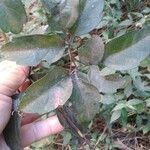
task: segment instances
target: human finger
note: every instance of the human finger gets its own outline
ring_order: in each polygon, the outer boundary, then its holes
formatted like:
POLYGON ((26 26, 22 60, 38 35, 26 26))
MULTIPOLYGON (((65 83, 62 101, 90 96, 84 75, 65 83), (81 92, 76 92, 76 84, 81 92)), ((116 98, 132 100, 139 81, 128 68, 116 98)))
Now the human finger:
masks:
POLYGON ((42 116, 36 113, 23 113, 21 121, 21 126, 23 126, 23 125, 31 123, 36 120, 40 118, 42 116))
POLYGON ((10 97, 17 90, 26 79, 27 75, 28 75, 29 69, 28 67, 18 65, 14 62, 8 61, 4 61, 0 63, 0 94, 5 95, 10 97))
POLYGON ((28 67, 20 66, 21 65, 16 65, 16 63, 8 61, 4 61, 0 63, 0 113, 1 117, 0 118, 0 134, 1 134, 7 123, 9 119, 10 113, 11 113, 12 101, 11 97, 18 88, 25 80, 28 74, 28 67))
POLYGON ((48 119, 35 122, 26 125, 21 128, 21 136, 22 146, 25 147, 37 141, 49 136, 50 135, 55 134, 60 132, 64 129, 62 125, 60 123, 57 116, 53 116, 49 118, 48 119))

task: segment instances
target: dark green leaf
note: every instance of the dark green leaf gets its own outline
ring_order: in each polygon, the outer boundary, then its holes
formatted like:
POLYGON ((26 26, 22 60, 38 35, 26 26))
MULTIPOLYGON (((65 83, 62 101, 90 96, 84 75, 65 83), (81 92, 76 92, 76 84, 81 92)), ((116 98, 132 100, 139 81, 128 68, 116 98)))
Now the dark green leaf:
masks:
POLYGON ((104 0, 86 0, 84 8, 79 18, 77 25, 76 35, 79 36, 85 34, 86 34, 95 28, 100 22, 102 17, 102 13, 104 5, 104 0))
POLYGON ((138 128, 141 128, 142 124, 143 120, 142 122, 142 116, 141 115, 137 115, 136 118, 136 123, 138 128))
POLYGON ((51 30, 55 30, 69 28, 75 23, 78 17, 78 8, 79 0, 62 0, 64 1, 58 0, 42 0, 42 3, 45 8, 46 8, 49 13, 48 20, 48 22, 50 26, 51 30))
POLYGON ((86 43, 79 48, 78 53, 80 61, 84 63, 85 64, 89 65, 93 64, 91 65, 96 65, 102 60, 104 52, 104 45, 102 39, 98 36, 96 35, 86 41, 86 43))
POLYGON ((128 114, 126 109, 124 107, 121 111, 121 115, 120 120, 122 125, 125 126, 127 125, 128 114))
POLYGON ((119 77, 120 76, 113 74, 115 75, 111 75, 107 76, 107 79, 106 77, 101 75, 99 70, 98 66, 93 66, 95 65, 91 66, 88 74, 90 83, 94 85, 99 91, 99 92, 108 93, 114 93, 118 90, 117 89, 123 88, 125 86, 126 82, 127 82, 125 78, 119 77))
POLYGON ((20 134, 21 122, 20 117, 18 113, 18 112, 15 111, 13 114, 13 115, 10 116, 10 119, 6 127, 3 132, 4 137, 7 144, 11 149, 12 150, 21 150, 21 143, 20 134))
POLYGON ((23 25, 26 21, 26 13, 23 5, 21 1, 22 0, 1 0, 0 3, 0 28, 5 32, 11 32, 16 34, 22 31, 23 25))
POLYGON ((138 66, 142 60, 143 60, 148 56, 150 55, 150 49, 149 45, 150 41, 150 26, 149 26, 137 31, 130 32, 120 37, 116 38, 112 40, 106 44, 106 50, 105 57, 108 56, 109 56, 105 61, 105 65, 113 69, 118 70, 124 70, 131 69, 138 66), (110 56, 109 55, 111 54, 114 54, 110 56))
POLYGON ((53 110, 59 106, 59 105, 63 105, 69 98, 71 96, 73 85, 70 77, 68 77, 66 72, 63 68, 57 67, 53 67, 48 74, 39 80, 35 82, 27 89, 25 93, 21 99, 20 108, 24 111, 32 113, 38 113, 42 114, 53 110))
POLYGON ((13 102, 12 107, 12 113, 8 122, 3 132, 3 133, 6 143, 11 150, 21 150, 21 138, 20 133, 21 125, 21 121, 20 116, 18 111, 18 107, 20 100, 20 94, 16 94, 12 96, 12 101, 13 99, 12 104, 13 102))
POLYGON ((105 58, 113 54, 121 51, 131 46, 136 43, 150 34, 150 27, 148 26, 147 26, 142 29, 129 32, 119 37, 113 39, 106 44, 105 49, 105 58))
POLYGON ((71 98, 73 105, 75 108, 77 114, 77 118, 78 118, 80 122, 87 122, 91 120, 95 115, 95 114, 99 112, 99 104, 101 97, 98 91, 95 87, 79 78, 77 74, 75 73, 72 78, 73 82, 73 92, 71 98))
POLYGON ((59 36, 55 35, 31 35, 29 36, 23 36, 15 38, 10 42, 4 45, 1 49, 1 54, 4 59, 15 61, 19 64, 30 66, 34 66, 40 63, 42 61, 40 60, 45 60, 50 64, 58 60, 62 57, 63 54, 65 49, 63 46, 63 41, 59 36))

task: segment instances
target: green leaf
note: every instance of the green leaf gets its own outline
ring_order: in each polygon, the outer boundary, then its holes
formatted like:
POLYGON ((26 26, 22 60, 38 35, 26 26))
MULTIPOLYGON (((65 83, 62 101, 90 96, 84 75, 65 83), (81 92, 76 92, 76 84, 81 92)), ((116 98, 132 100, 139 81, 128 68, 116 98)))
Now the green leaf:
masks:
POLYGON ((23 36, 15 38, 10 42, 4 45, 1 49, 1 54, 3 58, 8 60, 15 61, 19 64, 30 66, 34 66, 40 63, 42 61, 40 60, 45 60, 50 64, 60 59, 63 55, 65 49, 63 46, 63 41, 59 36, 55 35, 30 35, 28 36, 23 36))
POLYGON ((138 99, 132 99, 126 102, 128 103, 125 104, 133 106, 136 105, 143 103, 143 101, 138 99))
POLYGON ((134 111, 138 110, 135 108, 136 107, 131 105, 127 105, 125 106, 134 111))
POLYGON ((123 103, 120 103, 116 105, 113 109, 113 111, 116 111, 121 110, 127 106, 123 103))
POLYGON ((112 114, 110 122, 111 123, 115 122, 116 120, 120 118, 121 114, 121 110, 117 110, 119 111, 114 111, 112 114))
POLYGON ((150 56, 148 57, 144 60, 141 62, 140 66, 145 67, 146 67, 150 68, 150 56))
POLYGON ((106 46, 105 50, 106 52, 104 57, 110 56, 105 60, 104 63, 106 66, 116 70, 126 70, 134 68, 138 66, 142 60, 143 60, 148 56, 150 55, 150 49, 149 45, 150 41, 150 26, 148 26, 144 28, 143 29, 131 32, 128 33, 120 37, 114 39, 107 43, 106 46), (112 55, 110 54, 114 54, 112 55))
POLYGON ((93 66, 95 65, 91 66, 90 67, 90 71, 89 69, 88 75, 90 83, 94 85, 99 91, 99 92, 108 93, 114 93, 118 90, 117 89, 123 88, 125 86, 126 82, 127 82, 125 78, 119 77, 120 76, 113 74, 115 75, 110 75, 106 77, 107 76, 102 76, 100 73, 98 66, 93 66))
POLYGON ((106 95, 102 95, 101 98, 101 103, 104 104, 108 105, 112 104, 116 102, 114 97, 111 93, 110 95, 104 94, 106 95))
POLYGON ((123 26, 128 26, 132 25, 133 21, 129 19, 123 21, 118 25, 122 27, 123 26))
POLYGON ((17 34, 21 32, 23 27, 23 25, 26 21, 27 17, 26 19, 26 13, 23 5, 21 1, 22 0, 1 0, 0 3, 0 28, 5 32, 11 32, 17 34))
POLYGON ((148 107, 150 107, 150 98, 149 98, 145 100, 147 108, 148 107))
POLYGON ((61 3, 61 0, 41 0, 41 1, 43 5, 48 11, 57 11, 55 10, 53 9, 55 8, 56 10, 57 6, 61 3))
POLYGON ((148 83, 144 83, 141 78, 142 77, 138 76, 133 80, 133 83, 136 88, 137 89, 142 92, 149 91, 150 89, 150 87, 147 87, 146 84, 148 83))
POLYGON ((102 18, 102 13, 104 6, 104 0, 86 0, 84 8, 81 14, 77 23, 76 35, 79 36, 85 34, 86 34, 95 28, 100 22, 102 18))
POLYGON ((78 8, 79 0, 62 0, 64 1, 58 0, 41 0, 43 5, 47 10, 50 13, 48 17, 48 22, 50 26, 51 30, 55 30, 68 28, 72 27, 72 26, 76 21, 78 17, 78 8))
POLYGON ((62 132, 61 134, 63 137, 63 145, 67 146, 65 145, 69 144, 70 140, 71 140, 72 136, 70 132, 62 132))
POLYGON ((133 92, 133 85, 131 81, 127 84, 127 85, 124 90, 124 95, 128 98, 133 92))
POLYGON ((77 115, 78 120, 81 122, 86 122, 91 121, 96 114, 97 113, 99 112, 99 103, 101 99, 101 97, 98 91, 94 86, 83 80, 75 73, 72 78, 73 82, 73 90, 71 98, 73 105, 75 108, 77 115))
POLYGON ((72 81, 70 77, 68 77, 66 72, 63 68, 57 67, 53 67, 48 74, 39 80, 33 83, 26 91, 23 95, 21 99, 20 107, 23 111, 33 113, 45 114, 44 113, 52 111, 60 105, 64 105, 71 95, 73 86, 72 83, 72 81))
POLYGON ((79 48, 78 53, 80 61, 84 63, 85 64, 89 65, 93 64, 91 65, 96 65, 102 60, 104 52, 104 45, 102 39, 98 36, 96 35, 86 41, 86 43, 79 48))
POLYGON ((143 134, 145 134, 149 132, 150 132, 150 123, 149 123, 142 128, 143 134))
POLYGON ((132 110, 135 110, 139 112, 137 113, 142 113, 145 109, 145 105, 143 101, 138 99, 133 99, 129 100, 126 104, 126 106, 132 110))

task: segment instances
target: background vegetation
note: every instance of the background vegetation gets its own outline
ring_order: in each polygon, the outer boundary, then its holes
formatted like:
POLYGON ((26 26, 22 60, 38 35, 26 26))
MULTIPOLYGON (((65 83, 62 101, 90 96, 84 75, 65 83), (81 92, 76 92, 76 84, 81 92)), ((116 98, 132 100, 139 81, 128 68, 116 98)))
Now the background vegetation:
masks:
MULTIPOLYGON (((70 33, 74 32, 74 26, 69 29, 69 34, 64 36, 64 30, 58 30, 66 23, 59 19, 60 26, 49 15, 50 6, 43 0, 22 0, 25 6, 28 19, 27 23, 23 26, 23 31, 20 33, 14 29, 5 29, 0 25, 2 30, 0 40, 2 47, 1 53, 5 55, 8 60, 10 58, 6 51, 13 48, 24 47, 29 41, 23 37, 12 41, 17 45, 5 44, 12 38, 18 36, 31 35, 40 34, 40 36, 32 37, 33 42, 29 47, 36 45, 41 48, 45 43, 45 39, 41 34, 48 35, 55 31, 54 42, 50 37, 46 44, 54 44, 61 41, 57 35, 59 35, 64 38, 69 51, 62 50, 51 58, 49 63, 55 66, 53 69, 45 60, 41 63, 37 60, 30 61, 21 63, 28 65, 32 64, 34 66, 40 64, 36 67, 32 67, 31 75, 31 80, 34 84, 27 89, 28 95, 23 97, 21 107, 26 110, 31 110, 30 105, 26 106, 26 103, 33 98, 31 93, 36 87, 36 83, 40 80, 48 90, 50 86, 44 83, 48 81, 53 85, 57 86, 49 80, 48 76, 55 80, 55 74, 56 66, 63 66, 71 75, 75 68, 81 72, 73 76, 74 94, 61 95, 65 104, 63 108, 55 111, 59 116, 63 115, 59 111, 65 112, 67 110, 67 117, 70 118, 75 114, 75 120, 77 119, 79 124, 74 123, 81 132, 81 136, 86 137, 82 139, 76 132, 76 128, 71 130, 65 119, 60 122, 67 128, 62 133, 55 135, 36 143, 25 150, 46 150, 50 149, 59 150, 59 149, 68 150, 84 149, 107 150, 115 149, 126 150, 150 150, 150 55, 149 43, 150 27, 150 4, 149 0, 105 0, 104 5, 102 21, 91 31, 85 34, 79 34, 84 31, 77 28, 79 36, 70 44, 70 33), (111 54, 121 50, 128 49, 125 54, 121 53, 117 56, 111 54), (140 40, 141 46, 133 47, 140 40), (144 41, 144 37, 148 37, 147 41, 144 41), (90 79, 90 86, 87 79, 90 79), (75 109, 71 107, 76 105, 75 109), (91 95, 86 95, 91 92, 91 95), (70 100, 66 102, 71 96, 70 100), (79 81, 82 79, 84 82, 79 81), (104 51, 105 44, 105 53, 104 51)), ((65 77, 66 73, 61 68, 56 71, 57 76, 65 77)), ((65 85, 61 83, 64 87, 71 89, 69 79, 65 78, 65 85)), ((20 59, 15 55, 10 57, 20 63, 20 59)), ((43 119, 55 113, 51 112, 43 116, 43 119)), ((53 110, 54 105, 49 107, 45 110, 53 110)), ((58 44, 57 50, 61 49, 58 44)), ((35 107, 34 112, 38 111, 35 107)), ((38 108, 42 112, 43 114, 43 110, 38 108)), ((27 16, 24 16, 24 21, 27 16)), ((69 92, 67 88, 65 90, 69 92)), ((65 20, 66 15, 63 19, 65 20)))

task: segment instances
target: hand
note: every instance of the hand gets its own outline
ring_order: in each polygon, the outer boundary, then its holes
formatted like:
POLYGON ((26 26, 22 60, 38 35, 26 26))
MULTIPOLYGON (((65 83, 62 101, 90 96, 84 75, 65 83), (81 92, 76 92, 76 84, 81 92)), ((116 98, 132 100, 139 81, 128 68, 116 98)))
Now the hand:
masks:
MULTIPOLYGON (((8 61, 4 61, 0 63, 0 146, 1 150, 6 150, 7 148, 6 144, 2 136, 3 129, 4 129, 10 117, 11 111, 12 101, 11 97, 14 93, 26 79, 26 78, 28 74, 28 68, 26 67, 21 66, 17 65, 13 62, 8 61)), ((53 134, 57 133, 63 130, 63 128, 58 119, 56 115, 47 119, 34 122, 33 121, 38 116, 36 115, 31 114, 26 114, 23 121, 22 120, 21 135, 21 139, 22 147, 25 147, 30 144, 41 139, 50 135, 53 134)))

